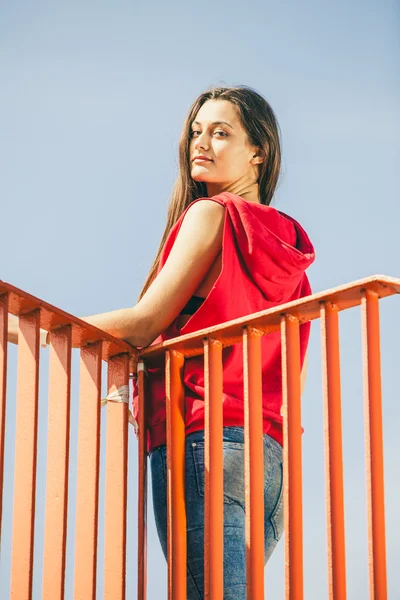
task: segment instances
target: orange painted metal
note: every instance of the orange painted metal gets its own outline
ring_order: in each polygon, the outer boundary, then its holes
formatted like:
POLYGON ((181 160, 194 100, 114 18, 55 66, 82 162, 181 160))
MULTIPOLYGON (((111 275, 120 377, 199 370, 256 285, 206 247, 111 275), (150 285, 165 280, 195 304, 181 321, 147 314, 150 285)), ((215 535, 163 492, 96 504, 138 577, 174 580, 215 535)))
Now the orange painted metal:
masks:
MULTIPOLYGON (((128 404, 121 402, 108 401, 107 408, 105 498, 105 548, 104 571, 104 600, 125 600, 126 573, 126 536, 127 514, 127 485, 128 463, 128 404)), ((108 394, 115 392, 118 388, 129 385, 129 354, 124 354, 110 358, 108 364, 108 394)))
POLYGON ((303 600, 303 529, 302 506, 302 450, 301 435, 300 366, 299 321, 294 317, 284 313, 281 320, 282 364, 283 423, 284 439, 284 517, 285 539, 285 584, 287 600, 303 600))
POLYGON ((168 600, 186 600, 186 560, 187 552, 186 529, 185 488, 185 414, 184 391, 182 381, 182 374, 184 363, 183 355, 174 351, 166 351, 166 394, 167 428, 167 525, 168 547, 168 600))
MULTIPOLYGON (((261 475, 258 438, 262 439, 260 432, 260 336, 280 329, 282 336, 286 598, 292 600, 303 599, 302 483, 299 324, 321 317, 323 341, 328 518, 328 538, 330 598, 345 599, 345 574, 338 312, 362 304, 364 345, 367 475, 371 598, 385 600, 387 596, 386 577, 382 411, 379 336, 379 299, 400 292, 400 280, 378 275, 361 280, 293 302, 196 332, 139 351, 70 315, 8 284, 0 283, 0 461, 4 452, 5 390, 7 351, 7 313, 22 315, 20 321, 17 399, 17 425, 11 597, 20 600, 31 598, 35 502, 39 349, 38 326, 52 330, 49 414, 49 454, 54 454, 48 462, 47 504, 43 598, 62 598, 65 561, 65 514, 67 498, 68 430, 68 343, 61 340, 66 331, 54 328, 70 326, 73 347, 93 342, 82 350, 78 475, 77 524, 74 599, 95 599, 99 468, 101 357, 110 361, 109 372, 116 385, 126 378, 128 355, 143 358, 148 366, 166 354, 168 487, 168 591, 170 600, 186 600, 185 428, 182 372, 185 358, 205 353, 208 405, 206 416, 206 450, 208 537, 205 575, 210 597, 221 597, 221 518, 218 523, 215 515, 223 515, 223 505, 220 501, 222 479, 213 482, 221 467, 219 460, 222 425, 218 401, 222 391, 222 347, 244 342, 245 423, 248 595, 252 600, 261 596, 261 550, 262 517, 258 517, 261 475), (126 352, 126 358, 113 357, 126 352)), ((127 407, 110 403, 107 466, 107 492, 105 597, 124 598, 126 524, 126 449, 127 407)), ((139 551, 139 600, 146 599, 146 501, 147 497, 145 403, 141 400, 139 418, 139 551)), ((138 376, 139 394, 144 398, 145 377, 142 369, 138 376)))
POLYGON ((329 599, 334 600, 346 600, 345 524, 344 519, 343 463, 342 436, 341 389, 338 314, 337 306, 330 304, 321 304, 322 363, 323 367, 325 457, 325 470, 326 492, 328 559, 329 599))
POLYGON ((379 297, 376 293, 366 290, 362 300, 362 321, 363 343, 365 402, 365 436, 366 450, 368 525, 370 589, 370 598, 374 600, 387 600, 385 511, 384 488, 383 435, 380 348, 379 297))
POLYGON ((80 390, 77 485, 75 562, 74 600, 94 600, 96 592, 96 579, 98 512, 99 469, 100 447, 100 418, 101 362, 101 341, 81 349, 80 390))
POLYGON ((44 553, 43 591, 42 596, 44 600, 55 600, 64 598, 66 553, 68 490, 69 445, 70 423, 71 354, 71 328, 67 326, 50 333, 50 360, 49 383, 48 418, 47 469, 46 490, 46 511, 44 553))
POLYGON ((146 600, 147 596, 147 451, 146 406, 146 379, 144 363, 140 361, 137 366, 138 404, 138 427, 139 431, 138 444, 138 600, 146 600))
POLYGON ((118 339, 96 327, 87 323, 76 317, 10 284, 0 281, 0 295, 8 292, 9 300, 9 312, 14 315, 26 314, 40 308, 40 327, 47 330, 58 328, 65 325, 70 325, 72 329, 72 346, 78 348, 87 344, 92 344, 97 341, 102 341, 102 358, 105 360, 112 356, 125 352, 135 356, 139 354, 138 350, 134 348, 123 340, 118 339))
POLYGON ((159 344, 145 348, 140 353, 140 357, 145 358, 147 366, 151 366, 153 361, 157 363, 167 350, 172 349, 186 356, 203 355, 203 337, 211 337, 222 342, 225 347, 242 342, 243 326, 253 327, 266 333, 270 333, 281 330, 281 314, 291 314, 298 319, 300 323, 319 319, 321 301, 331 302, 338 306, 339 310, 344 310, 360 305, 365 288, 377 292, 381 298, 400 293, 400 279, 393 278, 381 275, 377 275, 356 281, 291 302, 233 320, 171 339, 159 344))
POLYGON ((1 528, 2 520, 2 507, 3 493, 4 467, 5 435, 6 413, 6 395, 7 373, 7 351, 8 345, 7 341, 8 333, 8 294, 3 294, 0 298, 0 540, 2 536, 1 528))
POLYGON ((204 595, 211 600, 220 600, 223 596, 224 508, 223 501, 223 420, 222 402, 223 380, 222 357, 222 344, 215 340, 208 338, 204 341, 205 412, 205 491, 204 514, 204 595))
POLYGON ((30 600, 32 593, 35 506, 38 410, 39 347, 39 310, 19 317, 17 392, 15 462, 14 495, 13 526, 11 592, 11 598, 17 600, 30 600))
POLYGON ((245 487, 246 509, 246 564, 247 598, 254 600, 263 600, 264 596, 264 456, 263 433, 262 388, 261 339, 263 333, 253 328, 245 328, 243 334, 244 395, 245 435, 245 487))

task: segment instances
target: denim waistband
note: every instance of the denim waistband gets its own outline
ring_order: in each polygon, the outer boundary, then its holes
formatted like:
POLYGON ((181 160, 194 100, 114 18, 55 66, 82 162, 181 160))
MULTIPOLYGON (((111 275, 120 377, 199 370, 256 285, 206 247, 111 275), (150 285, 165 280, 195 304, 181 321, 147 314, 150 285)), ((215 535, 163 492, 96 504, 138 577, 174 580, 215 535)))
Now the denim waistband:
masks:
MULTIPOLYGON (((244 443, 244 427, 240 426, 229 426, 227 427, 223 427, 223 441, 228 442, 244 443)), ((198 430, 191 433, 186 436, 186 445, 195 442, 204 441, 204 430, 198 430)), ((277 451, 281 453, 283 449, 281 445, 273 438, 267 434, 263 434, 264 442, 266 442, 277 451)), ((149 453, 149 457, 154 452, 166 446, 164 444, 163 446, 159 446, 153 449, 149 453)))
MULTIPOLYGON (((244 427, 238 426, 232 426, 228 427, 223 427, 223 441, 234 442, 240 442, 244 443, 244 427)), ((203 441, 205 434, 204 430, 198 430, 191 433, 186 436, 186 441, 192 442, 203 441)))
MULTIPOLYGON (((230 442, 244 443, 244 427, 240 426, 230 426, 228 427, 223 427, 223 441, 230 442)), ((194 432, 187 435, 186 440, 187 443, 195 442, 204 440, 204 430, 199 430, 194 432)), ((267 434, 263 434, 264 441, 268 441, 268 443, 278 451, 282 453, 282 446, 273 438, 267 434)))

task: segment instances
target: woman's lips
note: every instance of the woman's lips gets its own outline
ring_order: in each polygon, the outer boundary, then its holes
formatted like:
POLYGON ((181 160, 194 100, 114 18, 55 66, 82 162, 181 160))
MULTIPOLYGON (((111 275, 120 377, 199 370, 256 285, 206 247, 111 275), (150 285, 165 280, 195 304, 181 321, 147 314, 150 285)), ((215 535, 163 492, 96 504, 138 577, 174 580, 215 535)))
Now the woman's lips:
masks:
POLYGON ((212 162, 212 160, 205 157, 195 157, 193 160, 193 162, 212 162))

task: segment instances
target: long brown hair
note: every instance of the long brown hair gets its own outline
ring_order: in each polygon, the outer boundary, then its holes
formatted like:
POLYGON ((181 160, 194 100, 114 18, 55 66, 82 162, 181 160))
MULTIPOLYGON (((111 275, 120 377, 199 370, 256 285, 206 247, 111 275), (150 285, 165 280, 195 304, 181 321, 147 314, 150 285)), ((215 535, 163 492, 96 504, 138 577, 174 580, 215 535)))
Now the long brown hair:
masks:
POLYGON ((266 158, 260 165, 258 184, 261 204, 269 205, 276 189, 280 173, 281 159, 280 130, 276 117, 269 103, 256 91, 246 86, 239 86, 226 88, 220 87, 212 88, 201 94, 193 103, 185 121, 179 144, 179 173, 174 186, 168 210, 166 226, 155 258, 138 300, 144 295, 157 273, 161 252, 171 230, 190 203, 199 198, 207 197, 206 183, 196 181, 191 178, 190 149, 190 131, 192 123, 201 107, 206 101, 219 99, 228 101, 235 105, 238 110, 241 123, 247 133, 250 144, 260 149, 266 158))

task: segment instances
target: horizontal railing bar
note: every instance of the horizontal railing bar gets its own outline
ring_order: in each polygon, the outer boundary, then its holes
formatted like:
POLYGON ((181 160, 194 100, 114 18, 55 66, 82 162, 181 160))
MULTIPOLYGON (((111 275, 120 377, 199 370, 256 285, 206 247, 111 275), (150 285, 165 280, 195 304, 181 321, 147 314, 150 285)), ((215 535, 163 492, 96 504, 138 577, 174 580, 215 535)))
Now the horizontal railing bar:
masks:
POLYGON ((112 356, 122 353, 129 352, 132 356, 139 353, 133 346, 70 314, 17 288, 10 284, 0 281, 0 296, 9 293, 9 305, 8 309, 9 313, 17 316, 31 312, 36 309, 40 308, 40 328, 50 331, 66 325, 71 325, 72 329, 72 347, 80 347, 90 343, 102 341, 102 356, 103 360, 107 360, 112 356))
POLYGON ((266 333, 272 333, 280 329, 281 317, 283 313, 289 313, 297 318, 300 323, 311 321, 319 318, 321 302, 331 303, 336 305, 339 311, 351 308, 360 305, 365 290, 372 290, 381 298, 395 294, 400 292, 400 279, 381 275, 375 275, 359 280, 287 303, 279 306, 233 320, 168 340, 160 344, 148 347, 141 351, 139 357, 146 357, 146 364, 151 365, 153 360, 159 359, 167 349, 173 349, 183 354, 185 357, 203 354, 203 337, 211 336, 222 343, 226 347, 242 341, 243 326, 254 327, 266 333))
POLYGON ((122 352, 128 352, 146 358, 146 364, 151 365, 152 359, 157 360, 168 349, 175 349, 186 357, 203 354, 203 338, 207 335, 211 335, 226 347, 240 342, 242 338, 242 330, 244 326, 255 327, 268 334, 279 330, 281 314, 288 311, 298 319, 300 323, 318 319, 321 301, 330 302, 336 305, 339 311, 360 305, 363 292, 367 290, 375 291, 380 299, 400 292, 400 279, 381 275, 374 275, 285 304, 234 320, 171 339, 161 344, 146 347, 141 353, 136 348, 88 323, 5 282, 0 281, 0 295, 9 293, 9 313, 16 315, 27 313, 37 308, 41 308, 40 328, 48 330, 54 329, 68 324, 72 326, 72 347, 80 347, 90 342, 103 341, 103 360, 122 352))

